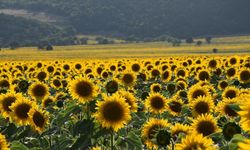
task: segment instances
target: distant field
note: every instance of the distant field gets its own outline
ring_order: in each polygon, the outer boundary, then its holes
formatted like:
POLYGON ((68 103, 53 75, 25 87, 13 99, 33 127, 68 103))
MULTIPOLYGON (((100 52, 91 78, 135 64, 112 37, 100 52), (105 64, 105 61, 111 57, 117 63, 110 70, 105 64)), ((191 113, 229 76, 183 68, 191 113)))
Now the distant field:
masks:
MULTIPOLYGON (((0 54, 0 60, 32 60, 57 59, 88 58, 119 58, 142 57, 155 57, 162 56, 162 57, 174 55, 191 55, 198 54, 196 55, 205 54, 212 54, 212 49, 216 48, 219 50, 219 54, 223 54, 246 53, 250 53, 250 36, 240 36, 238 37, 234 37, 214 38, 211 44, 204 44, 200 46, 196 46, 195 44, 187 44, 183 43, 182 45, 177 47, 173 47, 170 43, 164 42, 141 43, 123 44, 101 45, 72 46, 55 46, 53 51, 40 51, 33 47, 27 47, 19 48, 15 50, 4 49, 0 54)), ((199 38, 194 41, 200 40, 199 38)))

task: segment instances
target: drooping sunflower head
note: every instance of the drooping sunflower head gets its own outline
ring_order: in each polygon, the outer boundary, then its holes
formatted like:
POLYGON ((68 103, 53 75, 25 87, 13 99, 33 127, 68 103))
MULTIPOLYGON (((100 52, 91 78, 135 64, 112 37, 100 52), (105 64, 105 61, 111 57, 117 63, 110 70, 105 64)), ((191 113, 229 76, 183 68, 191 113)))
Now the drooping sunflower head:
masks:
POLYGON ((230 107, 230 105, 237 104, 238 102, 238 100, 236 98, 232 99, 225 98, 217 104, 216 110, 219 114, 223 116, 225 115, 229 117, 237 117, 238 115, 238 113, 230 107))
POLYGON ((128 103, 130 107, 130 111, 133 112, 137 112, 138 106, 138 104, 137 104, 135 96, 131 93, 126 91, 119 91, 119 95, 124 98, 125 98, 126 103, 128 103))
POLYGON ((156 93, 160 92, 161 90, 161 85, 159 83, 155 83, 150 86, 150 91, 156 93))
POLYGON ((196 99, 201 96, 205 97, 210 96, 210 94, 207 88, 203 88, 203 87, 199 85, 195 85, 191 87, 188 92, 188 98, 189 102, 194 101, 196 99))
POLYGON ((79 102, 84 103, 91 101, 97 96, 97 90, 98 90, 97 86, 93 84, 91 80, 87 78, 78 78, 78 79, 70 81, 69 86, 69 91, 71 95, 73 98, 78 100, 79 102))
POLYGON ((191 127, 188 125, 183 124, 179 123, 177 123, 171 127, 171 135, 176 138, 177 138, 179 134, 182 134, 187 135, 191 133, 191 127))
POLYGON ((168 107, 167 108, 171 115, 172 113, 173 116, 177 116, 181 114, 182 109, 183 105, 183 101, 181 99, 177 98, 172 98, 168 103, 168 107))
POLYGON ((101 123, 102 127, 109 129, 113 129, 116 132, 120 129, 124 127, 130 120, 131 118, 130 111, 130 107, 129 105, 123 97, 118 96, 118 94, 115 94, 109 97, 105 97, 103 101, 98 101, 97 104, 97 110, 95 114, 93 115, 97 122, 101 123))
POLYGON ((245 84, 250 83, 250 69, 248 68, 244 68, 240 70, 238 74, 238 79, 240 82, 245 84))
POLYGON ((4 118, 10 118, 11 116, 10 117, 12 110, 10 108, 11 105, 19 99, 22 98, 21 94, 9 93, 4 94, 0 95, 0 109, 1 113, 4 118))
POLYGON ((108 93, 113 94, 111 93, 116 93, 118 91, 119 87, 119 82, 117 80, 113 79, 113 80, 107 82, 105 86, 105 88, 107 92, 108 93))
POLYGON ((6 139, 4 135, 0 134, 0 149, 3 150, 10 150, 9 145, 9 144, 6 139))
POLYGON ((213 101, 212 97, 208 96, 208 97, 201 96, 199 97, 195 100, 191 102, 190 103, 189 105, 192 111, 193 116, 196 117, 202 114, 206 114, 212 112, 215 106, 213 101))
POLYGON ((29 100, 25 98, 21 98, 21 99, 16 100, 11 106, 10 108, 12 112, 12 116, 11 114, 12 119, 16 124, 21 125, 28 125, 29 123, 29 116, 28 114, 30 110, 34 107, 37 107, 35 103, 34 102, 29 100))
POLYGON ((240 93, 240 90, 237 88, 233 86, 229 86, 223 91, 222 96, 224 98, 232 99, 238 97, 240 93))
POLYGON ((165 129, 170 127, 170 125, 167 120, 160 119, 150 118, 148 122, 147 120, 146 124, 145 122, 142 128, 142 132, 141 135, 143 140, 147 147, 147 148, 152 149, 157 149, 158 147, 158 145, 153 142, 153 138, 155 138, 157 133, 160 129, 165 129))
POLYGON ((219 128, 218 128, 216 119, 211 115, 209 114, 202 115, 204 114, 201 115, 197 117, 197 118, 193 120, 192 127, 194 132, 200 134, 204 135, 202 136, 207 136, 218 131, 219 128))
POLYGON ((42 110, 40 110, 37 108, 32 108, 29 112, 28 114, 30 121, 29 121, 32 128, 39 133, 42 133, 45 129, 45 128, 48 123, 48 113, 42 110))
POLYGON ((50 105, 55 102, 55 98, 51 97, 45 97, 42 101, 42 106, 45 108, 49 106, 50 105))
POLYGON ((175 149, 178 150, 216 150, 217 148, 212 140, 212 139, 205 137, 204 137, 200 134, 191 134, 182 139, 181 143, 180 144, 176 144, 175 149))
POLYGON ((49 89, 47 85, 41 82, 34 82, 34 84, 33 82, 29 88, 29 92, 28 90, 29 95, 33 97, 33 98, 37 100, 41 100, 45 97, 49 95, 49 89))
POLYGON ((241 134, 241 127, 237 124, 234 122, 230 122, 226 123, 223 127, 223 135, 226 140, 229 141, 232 139, 235 134, 241 134))
POLYGON ((156 114, 162 113, 166 111, 167 105, 167 101, 165 97, 158 93, 151 93, 147 98, 145 102, 145 106, 148 110, 150 112, 156 114))

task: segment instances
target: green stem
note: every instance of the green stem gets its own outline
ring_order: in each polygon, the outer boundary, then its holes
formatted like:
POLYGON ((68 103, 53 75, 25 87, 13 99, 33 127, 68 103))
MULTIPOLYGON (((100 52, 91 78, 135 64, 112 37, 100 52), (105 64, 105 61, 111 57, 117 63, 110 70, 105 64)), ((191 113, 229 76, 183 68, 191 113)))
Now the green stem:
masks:
POLYGON ((114 150, 114 133, 112 129, 111 134, 111 140, 110 138, 111 142, 111 150, 114 150))

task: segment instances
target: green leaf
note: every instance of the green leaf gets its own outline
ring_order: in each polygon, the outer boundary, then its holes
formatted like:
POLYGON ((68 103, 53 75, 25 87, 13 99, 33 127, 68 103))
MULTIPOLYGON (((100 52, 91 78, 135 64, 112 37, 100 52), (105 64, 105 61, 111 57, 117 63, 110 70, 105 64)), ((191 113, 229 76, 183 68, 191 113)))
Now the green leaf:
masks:
POLYGON ((237 112, 241 110, 238 104, 229 104, 229 108, 237 112))
POLYGON ((127 138, 125 139, 129 144, 131 147, 129 148, 134 149, 142 149, 142 143, 140 138, 135 132, 131 131, 130 133, 129 131, 127 138))
POLYGON ((15 142, 11 142, 11 150, 28 150, 30 149, 21 143, 17 141, 13 141, 15 142))

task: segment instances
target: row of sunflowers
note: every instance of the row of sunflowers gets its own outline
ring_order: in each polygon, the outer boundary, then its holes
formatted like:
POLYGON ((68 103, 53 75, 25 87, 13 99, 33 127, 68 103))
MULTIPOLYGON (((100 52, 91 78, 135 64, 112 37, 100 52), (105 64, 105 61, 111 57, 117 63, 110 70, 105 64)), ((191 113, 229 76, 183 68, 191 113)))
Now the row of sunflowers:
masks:
POLYGON ((0 62, 0 140, 0 150, 12 149, 17 150, 45 150, 49 149, 57 150, 70 149, 75 150, 80 149, 99 150, 146 149, 153 150, 157 149, 182 150, 213 150, 217 149, 226 150, 250 150, 250 145, 250 57, 246 55, 239 56, 181 56, 161 58, 115 59, 75 60, 35 61, 4 61, 0 62))

